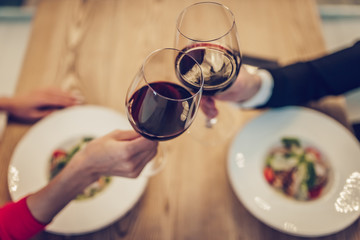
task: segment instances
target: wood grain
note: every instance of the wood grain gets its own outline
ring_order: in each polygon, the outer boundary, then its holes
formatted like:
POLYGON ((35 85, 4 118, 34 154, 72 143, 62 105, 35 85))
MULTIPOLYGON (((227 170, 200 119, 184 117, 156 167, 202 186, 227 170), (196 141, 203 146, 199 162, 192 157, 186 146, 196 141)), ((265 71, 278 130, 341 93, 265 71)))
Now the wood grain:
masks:
MULTIPOLYGON (((127 87, 146 56, 155 49, 165 47, 172 47, 174 43, 176 17, 182 9, 197 1, 191 0, 179 1, 173 0, 43 0, 39 4, 17 89, 17 93, 25 92, 43 86, 58 86, 71 91, 77 91, 85 97, 87 103, 107 106, 124 114, 124 101, 127 87)), ((281 233, 268 227, 252 216, 239 201, 231 189, 226 170, 227 153, 231 139, 211 147, 199 142, 187 133, 176 139, 163 144, 166 150, 167 164, 161 173, 151 179, 144 194, 135 207, 125 216, 113 224, 99 231, 82 236, 64 237, 43 232, 33 239, 165 239, 250 239, 254 240, 279 239, 302 239, 281 233)), ((326 53, 315 2, 310 0, 226 0, 221 1, 234 12, 239 33, 242 52, 259 56, 273 58, 284 64, 296 61, 310 59, 326 53)), ((0 173, 0 204, 11 199, 7 189, 7 169, 12 153, 21 137, 27 132, 31 125, 10 122, 0 149, 1 166, 0 173)), ((320 239, 359 239, 358 221, 349 228, 337 234, 320 239)), ((249 121, 261 112, 255 111, 237 111, 238 119, 234 121, 235 129, 240 129, 249 121)))

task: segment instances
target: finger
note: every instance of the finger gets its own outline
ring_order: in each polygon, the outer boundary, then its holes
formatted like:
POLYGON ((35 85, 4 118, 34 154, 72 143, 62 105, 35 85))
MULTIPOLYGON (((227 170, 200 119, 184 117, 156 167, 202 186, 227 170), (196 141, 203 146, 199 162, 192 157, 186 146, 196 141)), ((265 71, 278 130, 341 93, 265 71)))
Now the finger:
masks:
POLYGON ((139 166, 143 165, 144 161, 145 163, 145 164, 151 160, 156 154, 157 153, 156 149, 151 149, 153 150, 142 151, 137 153, 128 159, 128 161, 124 162, 124 164, 122 166, 124 171, 132 172, 139 168, 139 166))
POLYGON ((42 105, 57 106, 62 106, 64 107, 74 105, 78 103, 79 102, 77 98, 69 93, 63 91, 59 89, 49 88, 50 89, 39 90, 38 93, 39 101, 38 103, 42 105))
POLYGON ((149 155, 149 156, 146 161, 142 161, 137 167, 131 174, 128 174, 128 177, 133 178, 135 178, 139 176, 143 170, 146 165, 152 160, 153 160, 153 159, 155 155, 149 155))
POLYGON ((220 94, 214 97, 218 100, 225 101, 227 101, 231 100, 232 94, 233 96, 232 92, 228 91, 230 92, 227 92, 227 94, 220 94))
POLYGON ((71 100, 76 102, 77 104, 81 104, 85 102, 85 98, 80 91, 76 91, 74 90, 70 92, 65 92, 60 90, 60 92, 54 94, 56 95, 63 98, 71 99, 71 100))
POLYGON ((33 111, 27 118, 27 119, 32 120, 37 120, 47 116, 54 112, 54 110, 45 110, 43 111, 33 111))
POLYGON ((38 104, 44 106, 55 106, 66 107, 78 104, 78 102, 76 98, 71 96, 66 96, 68 97, 53 95, 49 95, 47 96, 43 96, 39 98, 38 104))
POLYGON ((140 137, 133 140, 131 140, 127 146, 127 150, 130 156, 138 154, 139 152, 152 150, 157 149, 158 143, 159 142, 149 140, 143 137, 140 137))
POLYGON ((216 108, 215 102, 213 98, 209 97, 203 97, 201 100, 200 106, 202 110, 207 117, 212 118, 216 117, 218 114, 218 110, 216 108))
POLYGON ((149 161, 150 162, 156 155, 156 151, 148 151, 144 152, 141 152, 132 159, 133 167, 132 169, 128 169, 126 170, 122 169, 115 172, 114 173, 115 175, 122 176, 130 178, 135 178, 139 176, 143 169, 149 161))
POLYGON ((133 140, 140 137, 140 134, 133 130, 121 130, 117 129, 109 133, 108 136, 118 141, 128 141, 133 140))
POLYGON ((217 100, 226 101, 236 101, 236 99, 240 94, 241 96, 241 89, 239 89, 239 84, 235 83, 234 84, 230 89, 228 89, 224 92, 213 97, 217 100))

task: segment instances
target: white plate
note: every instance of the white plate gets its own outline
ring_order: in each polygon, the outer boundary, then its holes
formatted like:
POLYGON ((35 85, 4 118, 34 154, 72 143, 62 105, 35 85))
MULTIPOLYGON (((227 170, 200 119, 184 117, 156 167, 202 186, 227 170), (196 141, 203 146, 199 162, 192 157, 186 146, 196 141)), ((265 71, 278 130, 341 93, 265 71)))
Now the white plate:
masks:
MULTIPOLYGON (((77 106, 58 111, 43 119, 33 126, 21 140, 18 144, 12 157, 9 170, 9 188, 12 199, 17 200, 22 197, 39 189, 48 183, 48 178, 49 174, 48 169, 50 158, 53 151, 69 140, 80 139, 85 136, 96 137, 101 136, 116 129, 131 129, 130 125, 126 117, 110 109, 98 106, 77 106)), ((101 192, 89 199, 71 201, 54 219, 51 224, 47 226, 46 230, 50 232, 67 235, 74 234, 82 234, 97 230, 106 226, 114 222, 128 212, 138 200, 142 194, 147 184, 147 179, 143 177, 135 179, 130 179, 118 177, 113 177, 109 185, 101 192)))
POLYGON ((271 227, 288 234, 300 236, 320 236, 335 233, 347 227, 359 217, 360 205, 360 147, 355 137, 339 123, 327 116, 313 110, 297 107, 286 107, 268 111, 253 120, 240 131, 234 140, 229 152, 228 161, 228 171, 231 184, 238 198, 249 211, 257 218, 271 227), (321 150, 327 156, 333 172, 330 180, 328 189, 318 199, 306 202, 298 201, 282 195, 272 188, 263 177, 263 168, 266 154, 273 144, 279 141, 284 136, 296 136, 302 139, 308 140, 321 150))

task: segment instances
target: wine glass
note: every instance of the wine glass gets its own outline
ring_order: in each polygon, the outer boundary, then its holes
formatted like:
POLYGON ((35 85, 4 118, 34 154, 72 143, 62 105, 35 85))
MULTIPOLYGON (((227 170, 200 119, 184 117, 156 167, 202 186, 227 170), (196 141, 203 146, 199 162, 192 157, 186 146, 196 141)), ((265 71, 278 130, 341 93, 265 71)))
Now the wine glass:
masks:
MULTIPOLYGON (((181 50, 195 59, 201 66, 204 78, 203 97, 203 101, 214 101, 213 96, 219 94, 229 88, 236 79, 240 71, 241 59, 237 30, 233 13, 225 6, 219 3, 213 2, 200 2, 192 5, 184 9, 177 18, 176 29, 175 47, 181 50)), ((234 122, 236 115, 229 103, 220 102, 216 102, 218 113, 216 117, 210 118, 203 112, 198 114, 197 118, 191 130, 199 138, 205 142, 213 144, 225 139, 236 130, 234 122)))
MULTIPOLYGON (((126 99, 127 116, 133 128, 144 137, 154 141, 163 141, 172 139, 180 135, 188 129, 193 121, 198 110, 202 94, 202 90, 204 81, 201 68, 194 58, 176 49, 170 48, 162 48, 154 51, 147 57, 128 88, 126 99), (176 59, 180 56, 186 59, 186 72, 183 71, 184 65, 179 65, 176 59)), ((147 175, 154 175, 163 165, 164 161, 164 157, 156 157, 149 162, 143 171, 147 175)), ((157 150, 161 152, 161 147, 157 150)))

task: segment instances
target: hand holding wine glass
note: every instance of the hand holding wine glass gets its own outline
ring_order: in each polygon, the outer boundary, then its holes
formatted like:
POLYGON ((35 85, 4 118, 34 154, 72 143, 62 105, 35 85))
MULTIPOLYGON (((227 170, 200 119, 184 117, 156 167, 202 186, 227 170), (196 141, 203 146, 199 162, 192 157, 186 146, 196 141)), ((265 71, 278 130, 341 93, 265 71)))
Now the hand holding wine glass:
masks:
MULTIPOLYGON (((178 50, 170 48, 164 48, 152 52, 146 59, 129 87, 126 99, 127 115, 131 124, 136 131, 146 138, 156 141, 163 141, 172 139, 180 135, 188 129, 193 121, 197 112, 199 106, 202 93, 203 79, 201 68, 194 58, 178 50), (180 56, 186 60, 187 66, 185 73, 182 65, 176 60, 180 56)), ((152 175, 157 172, 164 162, 163 156, 150 162, 148 175, 152 175)))
POLYGON ((255 73, 248 71, 246 67, 243 65, 237 78, 235 82, 230 87, 220 94, 216 95, 212 98, 202 98, 202 103, 201 107, 205 114, 209 117, 216 117, 217 113, 217 110, 213 99, 221 101, 236 103, 240 103, 248 100, 255 96, 261 87, 262 82, 259 75, 255 73))

